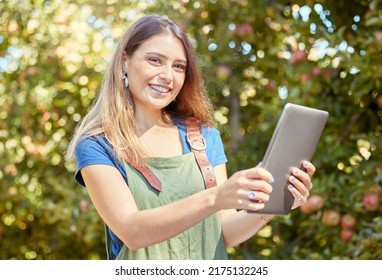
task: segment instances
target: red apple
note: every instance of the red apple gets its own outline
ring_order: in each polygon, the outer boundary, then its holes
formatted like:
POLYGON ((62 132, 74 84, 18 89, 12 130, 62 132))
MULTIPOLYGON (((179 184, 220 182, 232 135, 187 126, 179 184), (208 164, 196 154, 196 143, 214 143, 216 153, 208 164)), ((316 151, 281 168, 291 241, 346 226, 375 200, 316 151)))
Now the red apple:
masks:
POLYGON ((382 192, 382 188, 378 185, 374 185, 376 186, 371 187, 369 191, 369 192, 374 194, 378 197, 381 198, 382 192))
POLYGON ((341 239, 346 242, 350 241, 351 240, 353 235, 353 231, 349 229, 342 229, 340 233, 341 239))
POLYGON ((312 75, 314 76, 318 76, 321 72, 321 71, 320 67, 316 66, 312 68, 312 75))
POLYGON ((320 195, 311 195, 308 199, 306 203, 300 206, 301 211, 304 213, 309 213, 320 210, 323 207, 324 203, 324 198, 320 195))
POLYGON ((302 83, 306 83, 312 80, 312 78, 309 74, 305 73, 301 73, 300 75, 300 79, 302 83))
POLYGON ((375 35, 375 39, 377 42, 382 44, 382 32, 377 32, 375 35))
POLYGON ((87 212, 89 208, 90 205, 88 201, 84 199, 80 201, 80 208, 83 212, 87 212))
POLYGON ((293 64, 297 64, 304 61, 307 58, 308 54, 306 51, 300 50, 298 50, 293 53, 292 54, 289 60, 290 63, 293 64))
POLYGON ((375 211, 379 208, 380 200, 379 196, 374 193, 368 193, 364 195, 363 200, 363 206, 364 206, 366 210, 371 211, 375 211))
POLYGON ((342 216, 341 221, 341 225, 343 229, 353 229, 355 227, 357 222, 355 217, 350 214, 346 214, 342 216))
POLYGON ((317 211, 321 209, 323 207, 324 203, 324 198, 320 195, 312 195, 308 198, 308 202, 312 205, 312 209, 315 211, 317 211))
POLYGON ((323 76, 327 78, 331 78, 335 76, 335 72, 333 70, 329 69, 325 69, 323 72, 323 76))
POLYGON ((326 210, 323 214, 321 220, 323 224, 330 227, 337 226, 340 222, 341 216, 339 212, 335 210, 326 210))
POLYGON ((243 24, 238 25, 235 30, 235 34, 241 37, 242 36, 249 35, 253 33, 253 29, 252 25, 251 25, 247 23, 243 23, 243 24))
POLYGON ((307 203, 301 205, 300 207, 300 211, 304 213, 310 213, 314 211, 311 209, 311 205, 307 202, 307 203))
POLYGON ((26 73, 28 76, 32 76, 35 75, 38 71, 37 67, 33 66, 31 66, 26 69, 26 73))
POLYGON ((220 65, 217 69, 216 71, 216 75, 218 79, 223 80, 227 80, 232 74, 232 69, 228 66, 224 65, 220 65))
POLYGON ((275 90, 277 88, 277 84, 276 81, 272 80, 269 80, 265 87, 266 89, 271 90, 275 90))
POLYGON ((377 105, 379 108, 380 109, 382 109, 382 95, 378 96, 376 101, 377 105))

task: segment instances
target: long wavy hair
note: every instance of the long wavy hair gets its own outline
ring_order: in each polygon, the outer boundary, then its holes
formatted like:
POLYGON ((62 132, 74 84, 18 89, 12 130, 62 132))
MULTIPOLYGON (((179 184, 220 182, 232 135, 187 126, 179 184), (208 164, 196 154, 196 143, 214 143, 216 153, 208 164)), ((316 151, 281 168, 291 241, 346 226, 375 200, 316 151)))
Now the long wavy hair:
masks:
POLYGON ((104 135, 108 140, 118 158, 122 160, 132 160, 136 163, 145 163, 145 159, 148 155, 139 140, 139 135, 135 119, 135 107, 131 92, 123 84, 123 73, 124 53, 130 56, 147 40, 153 36, 169 32, 179 39, 183 46, 186 54, 187 64, 185 82, 175 101, 171 102, 163 111, 173 116, 197 118, 205 127, 214 125, 213 114, 213 109, 204 87, 196 57, 191 44, 184 30, 172 20, 160 15, 151 14, 143 17, 138 20, 129 27, 121 39, 112 58, 110 66, 105 75, 96 99, 89 111, 78 125, 68 147, 66 159, 71 161, 74 157, 74 151, 77 144, 84 139, 96 135, 104 135))

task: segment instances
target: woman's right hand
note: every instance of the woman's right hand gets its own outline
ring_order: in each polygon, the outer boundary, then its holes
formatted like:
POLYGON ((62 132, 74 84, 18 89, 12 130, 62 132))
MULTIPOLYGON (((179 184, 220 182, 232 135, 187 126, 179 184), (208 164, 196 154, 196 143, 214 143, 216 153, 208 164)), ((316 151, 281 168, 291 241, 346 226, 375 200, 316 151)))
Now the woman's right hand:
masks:
POLYGON ((256 211, 264 208, 264 203, 269 200, 269 195, 272 191, 272 183, 275 181, 270 173, 259 165, 258 166, 248 169, 236 172, 230 178, 217 188, 217 193, 216 202, 219 210, 228 209, 242 209, 256 211))

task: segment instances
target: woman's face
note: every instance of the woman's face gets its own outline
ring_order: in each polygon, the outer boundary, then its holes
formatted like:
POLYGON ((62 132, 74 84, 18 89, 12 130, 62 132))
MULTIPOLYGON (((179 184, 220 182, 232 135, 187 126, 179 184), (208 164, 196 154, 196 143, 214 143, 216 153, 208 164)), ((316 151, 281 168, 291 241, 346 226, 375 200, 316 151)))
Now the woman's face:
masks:
POLYGON ((170 33, 163 33, 152 37, 146 41, 135 51, 133 55, 127 57, 124 65, 128 75, 129 84, 129 88, 132 94, 135 105, 137 111, 142 110, 161 110, 174 100, 180 91, 184 83, 185 79, 187 63, 185 51, 181 41, 170 33))

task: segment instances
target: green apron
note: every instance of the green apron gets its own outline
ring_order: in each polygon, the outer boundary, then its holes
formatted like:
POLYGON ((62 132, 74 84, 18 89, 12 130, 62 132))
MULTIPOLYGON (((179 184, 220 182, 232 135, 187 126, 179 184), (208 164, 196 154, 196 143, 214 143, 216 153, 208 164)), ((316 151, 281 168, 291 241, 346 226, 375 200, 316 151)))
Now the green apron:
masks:
MULTIPOLYGON (((128 163, 125 164, 129 187, 134 197, 139 210, 149 209, 159 207, 176 201, 196 193, 204 190, 204 182, 199 168, 192 152, 180 156, 165 158, 151 158, 148 164, 153 173, 158 177, 162 184, 163 190, 160 192, 152 188, 141 174, 128 163)), ((166 241, 144 248, 133 251, 129 250, 124 244, 116 259, 147 260, 194 260, 227 259, 225 244, 220 222, 218 215, 214 214, 182 233, 166 241)))

